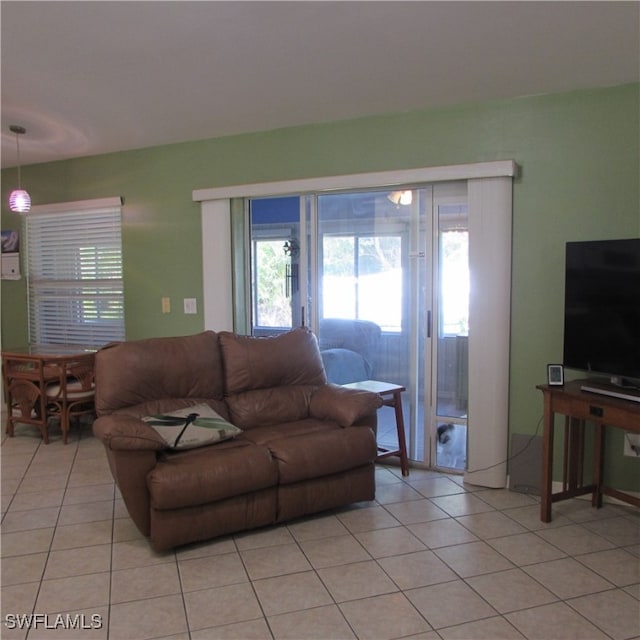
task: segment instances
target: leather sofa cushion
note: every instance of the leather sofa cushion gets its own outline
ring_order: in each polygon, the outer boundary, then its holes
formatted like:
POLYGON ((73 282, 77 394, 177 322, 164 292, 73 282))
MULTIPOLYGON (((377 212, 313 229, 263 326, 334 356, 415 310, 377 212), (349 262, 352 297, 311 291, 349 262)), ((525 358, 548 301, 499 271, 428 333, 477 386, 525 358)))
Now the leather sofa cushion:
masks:
POLYGON ((227 397, 227 403, 231 416, 231 422, 241 429, 250 429, 257 426, 266 426, 294 421, 308 417, 311 397, 317 387, 299 385, 250 390, 227 397))
POLYGON ((156 466, 147 476, 147 485, 149 490, 152 508, 161 510, 180 508, 205 504, 275 486, 279 480, 277 466, 268 449, 245 441, 237 440, 207 447, 174 453, 168 453, 161 458, 156 466))
POLYGON ((262 427, 245 431, 239 438, 260 445, 268 446, 271 441, 313 433, 337 430, 338 426, 335 422, 313 419, 305 419, 296 421, 267 426, 262 427))
POLYGON ((304 326, 277 336, 262 338, 238 335, 230 332, 219 332, 219 337, 225 375, 225 394, 229 396, 251 390, 294 385, 321 385, 327 382, 316 336, 304 326))
POLYGON ((97 352, 95 360, 96 392, 95 403, 98 416, 121 408, 166 398, 201 398, 223 400, 223 382, 221 357, 217 334, 211 330, 190 336, 155 338, 117 343, 106 347, 97 352))
POLYGON ((279 484, 288 484, 338 473, 371 463, 375 460, 377 449, 373 432, 367 427, 338 428, 330 429, 270 441, 266 444, 278 464, 279 484))

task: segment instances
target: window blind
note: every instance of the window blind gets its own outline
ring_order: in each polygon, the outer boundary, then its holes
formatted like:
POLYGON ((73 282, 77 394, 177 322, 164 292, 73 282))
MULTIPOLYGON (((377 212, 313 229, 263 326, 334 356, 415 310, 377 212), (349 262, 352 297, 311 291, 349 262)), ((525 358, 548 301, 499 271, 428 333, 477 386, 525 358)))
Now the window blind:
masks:
POLYGON ((124 305, 122 272, 121 213, 120 198, 35 207, 26 219, 26 259, 28 283, 29 317, 29 339, 31 344, 68 344, 88 346, 101 346, 109 342, 124 339, 124 305))

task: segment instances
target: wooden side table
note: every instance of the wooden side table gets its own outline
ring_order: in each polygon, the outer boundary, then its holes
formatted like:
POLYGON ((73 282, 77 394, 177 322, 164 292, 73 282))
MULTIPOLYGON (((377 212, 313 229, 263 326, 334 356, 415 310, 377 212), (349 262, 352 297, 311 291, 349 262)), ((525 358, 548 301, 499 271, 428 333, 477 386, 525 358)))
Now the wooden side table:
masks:
POLYGON ((388 406, 393 408, 395 412, 395 416, 398 441, 398 450, 391 450, 378 446, 378 460, 391 456, 399 456, 402 474, 402 476, 409 476, 409 470, 404 423, 402 405, 401 393, 407 389, 403 386, 391 383, 373 380, 363 381, 345 384, 343 387, 372 392, 377 394, 381 397, 384 406, 388 406))

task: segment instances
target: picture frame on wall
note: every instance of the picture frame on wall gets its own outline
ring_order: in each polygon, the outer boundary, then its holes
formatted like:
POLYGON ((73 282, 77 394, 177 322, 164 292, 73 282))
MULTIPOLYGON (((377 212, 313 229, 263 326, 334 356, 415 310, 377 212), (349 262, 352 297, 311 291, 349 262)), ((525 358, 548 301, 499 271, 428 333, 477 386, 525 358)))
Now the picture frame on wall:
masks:
POLYGON ((20 249, 19 246, 19 231, 11 229, 5 230, 3 229, 1 232, 1 251, 3 254, 8 253, 18 253, 20 249))
POLYGON ((563 365, 559 364, 550 364, 547 366, 547 370, 548 386, 564 386, 564 372, 563 365))
POLYGON ((1 280, 20 280, 20 244, 19 231, 11 229, 1 230, 1 280))

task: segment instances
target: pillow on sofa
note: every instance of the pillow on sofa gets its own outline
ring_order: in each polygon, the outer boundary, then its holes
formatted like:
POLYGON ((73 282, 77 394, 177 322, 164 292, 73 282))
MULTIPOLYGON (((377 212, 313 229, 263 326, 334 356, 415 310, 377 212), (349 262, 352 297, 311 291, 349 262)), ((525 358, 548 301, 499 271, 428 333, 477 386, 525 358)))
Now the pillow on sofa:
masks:
POLYGON ((204 403, 181 409, 168 413, 143 417, 142 420, 148 424, 160 435, 170 448, 179 449, 188 449, 212 444, 233 438, 240 434, 242 430, 227 421, 208 405, 204 403))

